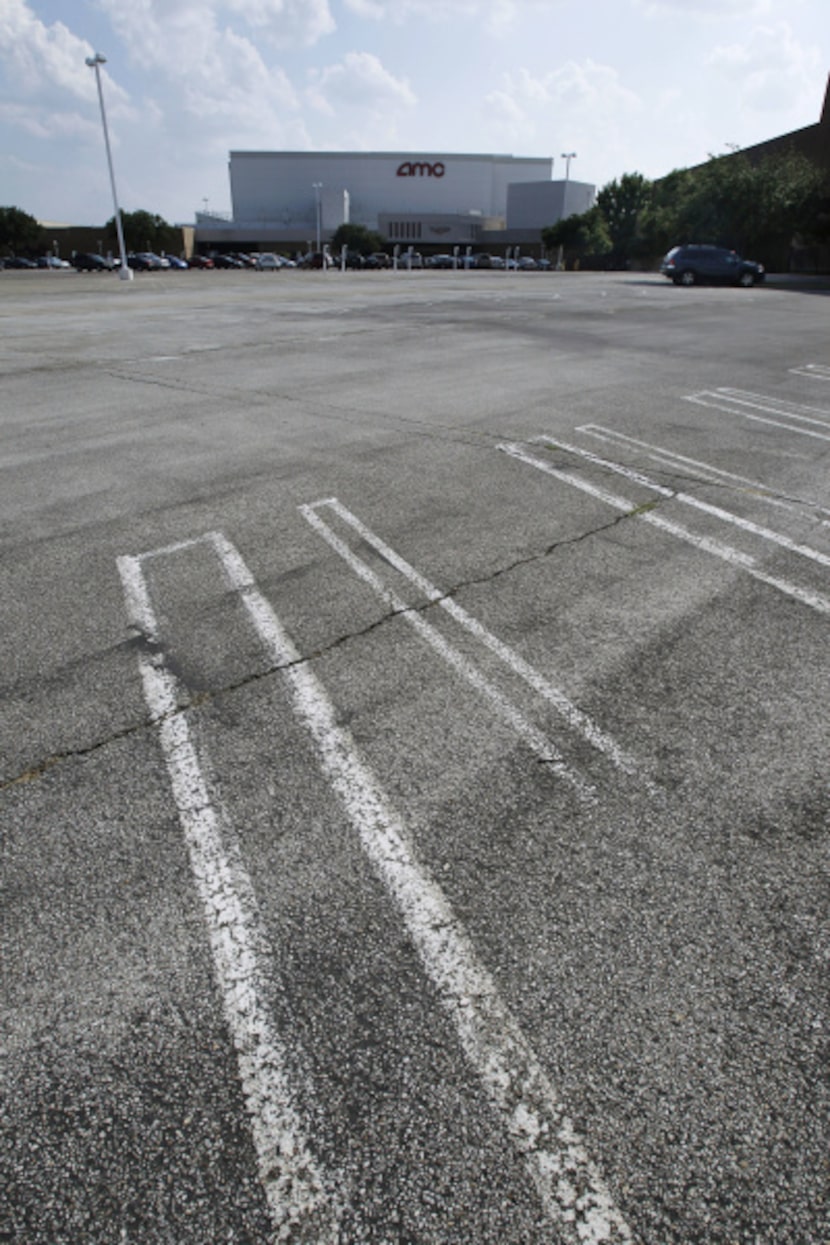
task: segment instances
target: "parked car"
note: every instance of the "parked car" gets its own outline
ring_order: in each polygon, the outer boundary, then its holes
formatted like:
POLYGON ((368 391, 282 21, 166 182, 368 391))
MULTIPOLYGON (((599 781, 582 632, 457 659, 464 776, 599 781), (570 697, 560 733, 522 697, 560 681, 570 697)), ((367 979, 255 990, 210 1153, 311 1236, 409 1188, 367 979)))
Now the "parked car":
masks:
POLYGON ((150 252, 129 253, 127 259, 127 263, 130 268, 136 271, 159 271, 163 266, 159 257, 150 252))
POLYGON ((214 269, 214 261, 210 258, 196 253, 190 257, 189 262, 190 269, 214 269))
POLYGON ((366 257, 365 267, 372 269, 388 269, 391 265, 391 260, 389 255, 384 252, 373 253, 366 257))
POLYGON ((260 253, 256 258, 256 269, 259 271, 279 271, 282 266, 280 259, 275 253, 260 253))
POLYGON ((76 270, 80 272, 108 271, 112 268, 109 261, 99 254, 95 253, 76 253, 72 259, 72 263, 76 270))
POLYGON ((517 266, 520 271, 529 271, 536 270, 539 266, 534 258, 530 256, 521 256, 518 261, 517 266))
POLYGON ((190 267, 187 261, 176 256, 166 256, 171 270, 186 270, 190 267))
POLYGON ((5 259, 4 264, 5 268, 10 269, 24 269, 28 270, 38 268, 36 262, 24 257, 10 257, 5 259))
POLYGON ((228 269, 241 270, 244 266, 242 262, 229 254, 214 254, 212 257, 214 267, 218 269, 228 269))
POLYGON ((432 256, 428 261, 429 267, 437 269, 452 269, 454 266, 454 257, 450 254, 443 253, 432 256))
POLYGON ((299 266, 304 268, 319 269, 327 269, 333 265, 333 259, 326 251, 317 251, 311 252, 304 256, 299 266))
POLYGON ((754 261, 744 259, 733 250, 708 244, 690 244, 672 248, 665 256, 660 267, 661 273, 678 285, 690 286, 703 282, 735 284, 748 287, 765 280, 764 266, 754 261))

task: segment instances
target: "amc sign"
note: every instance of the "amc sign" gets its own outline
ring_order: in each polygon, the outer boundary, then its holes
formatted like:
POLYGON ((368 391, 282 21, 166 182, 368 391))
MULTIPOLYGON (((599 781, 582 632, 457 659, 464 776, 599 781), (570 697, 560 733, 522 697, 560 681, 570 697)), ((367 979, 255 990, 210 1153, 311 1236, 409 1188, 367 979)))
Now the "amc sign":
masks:
POLYGON ((445 164, 439 161, 435 163, 404 161, 397 167, 396 177, 429 177, 442 178, 445 173, 445 164))

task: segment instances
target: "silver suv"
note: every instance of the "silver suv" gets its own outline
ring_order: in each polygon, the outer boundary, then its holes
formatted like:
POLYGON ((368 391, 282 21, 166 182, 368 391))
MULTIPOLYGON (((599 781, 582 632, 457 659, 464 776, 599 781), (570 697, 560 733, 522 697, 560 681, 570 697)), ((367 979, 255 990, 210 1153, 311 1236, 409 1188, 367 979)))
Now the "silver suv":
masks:
POLYGON ((704 282, 735 284, 748 287, 764 280, 765 272, 763 265, 740 257, 735 251, 712 245, 690 244, 672 248, 663 259, 660 268, 661 273, 678 285, 689 286, 704 282))

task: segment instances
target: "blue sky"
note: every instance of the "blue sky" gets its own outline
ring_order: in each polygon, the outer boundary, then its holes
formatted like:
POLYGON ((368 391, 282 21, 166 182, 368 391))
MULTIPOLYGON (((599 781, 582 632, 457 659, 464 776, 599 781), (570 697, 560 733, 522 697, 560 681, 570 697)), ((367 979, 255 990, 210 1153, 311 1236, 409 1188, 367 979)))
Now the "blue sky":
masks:
POLYGON ((120 203, 125 210, 148 209, 177 222, 192 220, 196 209, 230 209, 227 160, 230 149, 381 150, 416 152, 491 152, 554 157, 554 177, 565 174, 561 153, 574 150, 571 177, 598 185, 633 170, 651 177, 818 121, 830 66, 830 7, 827 0, 448 0, 0 0, 0 205, 16 205, 44 220, 96 225, 111 216, 112 208, 94 76, 83 62, 96 50, 108 57, 103 80, 120 203))

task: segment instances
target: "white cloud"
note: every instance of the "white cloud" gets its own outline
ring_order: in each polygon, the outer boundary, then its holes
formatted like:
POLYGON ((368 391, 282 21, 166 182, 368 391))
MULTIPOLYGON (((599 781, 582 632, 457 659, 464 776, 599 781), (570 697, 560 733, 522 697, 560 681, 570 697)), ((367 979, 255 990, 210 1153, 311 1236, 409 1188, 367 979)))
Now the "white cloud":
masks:
POLYGON ((509 91, 498 90, 485 95, 483 110, 485 118, 493 125, 503 133, 517 134, 528 118, 525 111, 516 99, 509 91))
MULTIPOLYGON (((5 84, 0 90, 2 96, 18 99, 36 97, 41 104, 64 104, 67 92, 79 100, 94 101, 96 97, 94 78, 84 62, 95 51, 89 43, 75 35, 59 21, 48 26, 37 18, 24 0, 0 0, 0 60, 5 70, 5 84)), ((104 72, 108 99, 116 105, 126 102, 127 96, 104 72)))
POLYGON ((728 19, 757 17, 770 12, 772 7, 772 0, 635 0, 636 6, 649 16, 659 16, 665 13, 677 14, 689 18, 700 17, 707 18, 712 17, 728 19))
POLYGON ((406 79, 398 79, 388 72, 376 56, 365 52, 353 52, 347 54, 340 63, 318 70, 311 71, 307 97, 314 107, 333 116, 343 109, 363 109, 372 112, 407 109, 416 104, 416 98, 406 79))
POLYGON ((562 0, 345 0, 346 7, 359 17, 366 19, 391 21, 399 25, 412 18, 437 22, 464 19, 478 23, 489 33, 496 33, 520 19, 524 21, 534 20, 540 13, 560 7, 562 0))
POLYGON ((39 139, 73 138, 100 142, 101 131, 100 120, 96 117, 87 117, 72 111, 68 112, 64 111, 55 112, 27 104, 0 102, 0 123, 39 139))
POLYGON ((502 136, 527 143, 537 134, 548 142, 551 133, 560 133, 567 142, 567 135, 595 133, 599 135, 615 133, 643 109, 639 97, 621 84, 617 71, 611 67, 597 64, 589 59, 582 62, 571 61, 545 75, 536 76, 523 69, 514 74, 505 74, 500 88, 485 97, 485 111, 490 121, 500 119, 505 127, 502 136))
POLYGON ((822 69, 822 58, 819 49, 799 44, 787 22, 754 27, 741 42, 716 47, 708 56, 708 65, 721 74, 725 84, 733 85, 742 107, 759 112, 774 112, 782 117, 801 115, 812 96, 812 88, 822 69))
POLYGON ((132 57, 163 87, 167 130, 174 131, 199 125, 199 141, 209 144, 218 131, 225 146, 281 140, 288 122, 293 123, 299 104, 297 96, 283 68, 269 66, 256 42, 226 26, 220 29, 210 14, 210 5, 187 0, 135 0, 127 7, 119 0, 100 0, 132 57))
POLYGON ((275 43, 281 46, 297 44, 310 46, 335 30, 335 24, 327 0, 226 0, 227 10, 239 15, 252 27, 265 28, 275 43))
MULTIPOLYGON (((152 32, 160 31, 180 41, 195 39, 200 43, 206 36, 226 28, 236 29, 247 28, 257 40, 284 47, 312 45, 335 30, 335 23, 327 0, 128 0, 97 0, 99 8, 107 14, 116 29, 129 29, 141 50, 142 63, 151 64, 153 51, 152 32)), ((167 49, 155 45, 159 55, 167 49)))

